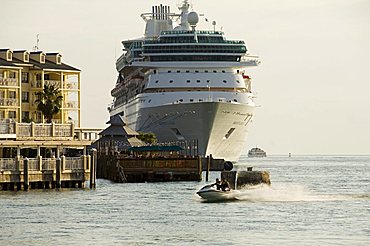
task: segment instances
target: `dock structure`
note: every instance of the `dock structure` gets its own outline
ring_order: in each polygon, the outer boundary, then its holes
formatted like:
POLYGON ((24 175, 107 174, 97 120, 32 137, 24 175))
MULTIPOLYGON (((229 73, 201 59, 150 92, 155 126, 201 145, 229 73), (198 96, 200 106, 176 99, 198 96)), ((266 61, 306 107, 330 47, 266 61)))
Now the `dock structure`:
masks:
MULTIPOLYGON (((0 122, 0 190, 18 190, 39 189, 62 188, 83 188, 85 185, 85 181, 91 180, 91 174, 94 169, 92 168, 93 158, 87 154, 87 146, 91 145, 92 139, 82 140, 79 137, 75 138, 75 130, 73 124, 56 124, 52 123, 48 124, 22 123, 12 122, 0 122)), ((95 178, 90 183, 94 189, 95 182, 95 178)))
POLYGON ((157 155, 152 153, 160 151, 163 152, 162 148, 167 149, 163 151, 173 152, 168 149, 175 146, 143 146, 148 149, 141 153, 147 153, 147 155, 137 155, 133 156, 121 155, 99 155, 97 173, 98 178, 108 179, 115 182, 141 183, 142 182, 160 182, 183 181, 198 181, 202 180, 202 161, 200 157, 193 157, 157 155), (149 149, 157 149, 154 151, 149 149))
POLYGON ((0 190, 15 190, 41 189, 64 188, 85 188, 85 181, 89 181, 90 177, 91 157, 88 155, 84 155, 79 157, 69 157, 61 156, 61 158, 42 158, 41 156, 38 158, 0 158, 0 190))

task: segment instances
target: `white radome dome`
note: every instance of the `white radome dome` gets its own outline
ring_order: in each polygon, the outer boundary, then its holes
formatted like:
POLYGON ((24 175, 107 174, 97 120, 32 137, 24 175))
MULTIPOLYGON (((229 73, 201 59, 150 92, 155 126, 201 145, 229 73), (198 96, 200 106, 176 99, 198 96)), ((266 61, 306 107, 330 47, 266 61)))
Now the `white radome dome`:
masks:
POLYGON ((199 21, 199 17, 197 13, 195 12, 190 12, 188 15, 187 19, 189 24, 192 26, 196 26, 199 21))

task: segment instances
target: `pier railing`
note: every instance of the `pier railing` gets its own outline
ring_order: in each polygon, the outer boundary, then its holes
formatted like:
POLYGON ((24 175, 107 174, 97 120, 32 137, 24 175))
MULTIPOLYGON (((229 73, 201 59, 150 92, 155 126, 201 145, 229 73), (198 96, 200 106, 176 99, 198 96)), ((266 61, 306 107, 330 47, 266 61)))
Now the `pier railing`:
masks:
MULTIPOLYGON (((62 156, 61 161, 62 170, 67 172, 74 171, 80 171, 89 170, 89 166, 90 156, 70 157, 66 157, 62 156)), ((51 171, 56 172, 56 158, 45 158, 40 157, 36 158, 28 158, 28 170, 34 172, 51 171)), ((0 158, 0 172, 23 172, 24 168, 24 160, 20 158, 0 158)))

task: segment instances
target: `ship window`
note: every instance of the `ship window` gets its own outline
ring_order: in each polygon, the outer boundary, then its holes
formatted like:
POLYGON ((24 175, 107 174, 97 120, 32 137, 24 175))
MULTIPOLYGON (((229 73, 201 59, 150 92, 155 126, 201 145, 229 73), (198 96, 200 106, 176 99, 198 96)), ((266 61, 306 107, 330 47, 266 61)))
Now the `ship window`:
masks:
POLYGON ((235 102, 237 102, 237 99, 232 100, 235 102))
POLYGON ((208 70, 205 70, 205 73, 208 73, 208 70))
POLYGON ((187 83, 190 83, 192 81, 188 80, 187 79, 187 83))
POLYGON ((204 99, 199 99, 199 102, 202 102, 203 100, 204 99))
POLYGON ((222 70, 222 73, 225 73, 225 70, 222 70))
POLYGON ((238 83, 240 83, 240 81, 238 80, 235 81, 238 83))
POLYGON ((149 99, 148 102, 149 104, 151 101, 151 99, 149 99))
POLYGON ((178 70, 177 69, 177 73, 180 73, 182 71, 178 70))
POLYGON ((197 80, 197 83, 200 83, 200 80, 197 80))
POLYGON ((193 102, 194 100, 195 99, 190 99, 190 102, 193 102))
POLYGON ((152 71, 154 72, 155 75, 157 72, 157 70, 152 71))
POLYGON ((181 102, 183 102, 183 99, 178 100, 181 102))
POLYGON ((173 83, 173 80, 170 80, 169 83, 173 83))
POLYGON ((224 139, 228 139, 235 130, 235 128, 231 128, 224 137, 224 139))
POLYGON ((160 81, 158 80, 157 79, 155 83, 158 83, 160 81))
POLYGON ((210 83, 210 80, 207 80, 207 83, 210 83))
POLYGON ((225 80, 222 81, 225 83, 227 83, 227 81, 225 80))
POLYGON ((237 74, 241 73, 239 72, 241 71, 237 70, 237 74))
POLYGON ((215 70, 212 72, 217 73, 217 71, 215 70))
POLYGON ((171 73, 170 69, 168 72, 169 73, 171 73))
POLYGON ((195 73, 199 73, 200 72, 196 70, 195 73))
POLYGON ((191 71, 187 70, 186 73, 189 73, 191 71))

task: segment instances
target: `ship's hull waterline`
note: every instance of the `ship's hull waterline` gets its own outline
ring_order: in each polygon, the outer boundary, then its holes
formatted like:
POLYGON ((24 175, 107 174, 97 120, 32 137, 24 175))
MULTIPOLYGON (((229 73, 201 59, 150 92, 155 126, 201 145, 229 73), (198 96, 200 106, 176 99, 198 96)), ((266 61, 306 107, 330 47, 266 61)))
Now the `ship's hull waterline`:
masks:
POLYGON ((252 117, 254 107, 246 105, 221 102, 203 102, 199 103, 195 103, 167 105, 140 109, 135 127, 137 131, 148 132, 154 132, 160 142, 168 142, 186 140, 197 140, 199 154, 203 156, 207 156, 211 154, 215 158, 222 158, 226 160, 236 162, 245 148, 247 129, 252 117))

